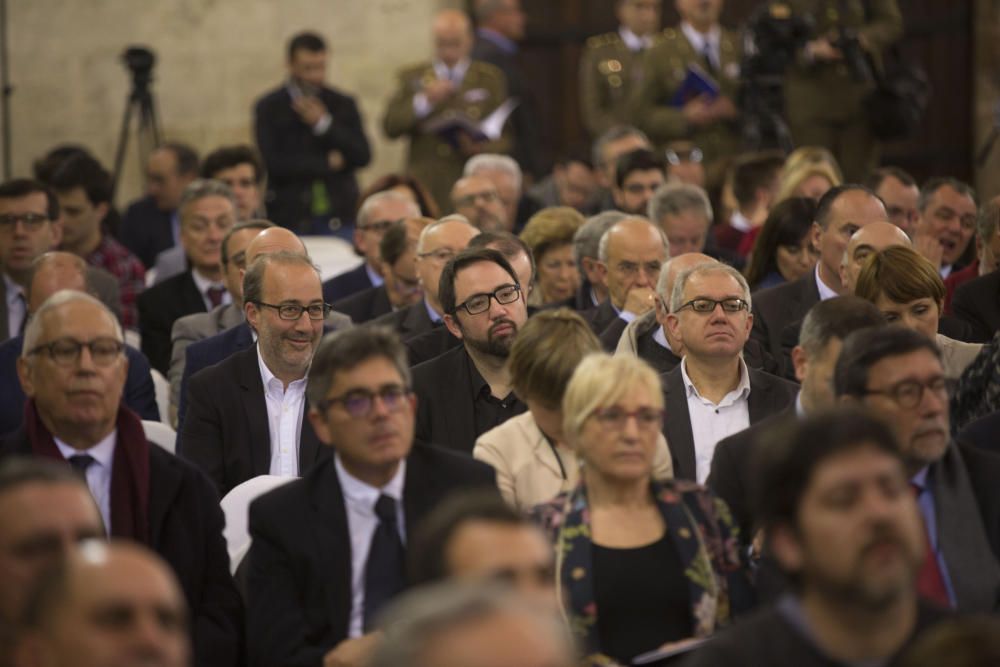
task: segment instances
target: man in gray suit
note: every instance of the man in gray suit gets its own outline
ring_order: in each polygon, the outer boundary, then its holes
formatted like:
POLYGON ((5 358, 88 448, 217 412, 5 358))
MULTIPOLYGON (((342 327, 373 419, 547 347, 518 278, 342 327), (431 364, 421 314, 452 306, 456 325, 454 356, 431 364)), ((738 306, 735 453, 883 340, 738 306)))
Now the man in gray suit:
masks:
POLYGON ((995 613, 1000 599, 1000 497, 995 482, 1000 478, 1000 456, 953 443, 949 435, 948 397, 940 353, 934 342, 917 332, 898 325, 857 330, 846 338, 834 373, 834 391, 840 401, 860 403, 887 421, 896 432, 907 467, 907 472, 923 518, 930 547, 917 582, 921 596, 962 613, 995 613))

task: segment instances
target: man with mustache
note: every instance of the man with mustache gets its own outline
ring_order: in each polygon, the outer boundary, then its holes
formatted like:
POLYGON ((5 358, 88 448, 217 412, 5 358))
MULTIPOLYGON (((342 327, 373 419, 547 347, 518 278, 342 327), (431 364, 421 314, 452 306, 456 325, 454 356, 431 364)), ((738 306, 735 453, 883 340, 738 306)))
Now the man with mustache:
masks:
POLYGON ((874 411, 892 427, 898 438, 912 488, 926 526, 926 537, 931 547, 921 569, 918 588, 922 595, 940 605, 966 613, 990 613, 997 610, 1000 599, 1000 502, 996 490, 996 480, 1000 478, 1000 456, 951 442, 949 434, 949 405, 940 353, 934 342, 919 332, 895 325, 859 330, 846 338, 834 374, 834 391, 840 401, 860 403, 874 411))
POLYGON ((418 438, 471 454, 476 437, 526 410, 525 405, 513 394, 506 361, 519 328, 527 321, 526 291, 511 264, 500 252, 490 249, 475 249, 459 253, 444 266, 439 283, 439 300, 443 308, 445 324, 452 335, 462 340, 462 345, 434 359, 417 365, 413 370, 415 393, 419 396, 416 432, 418 438))
POLYGON ((205 471, 217 485, 221 496, 245 480, 259 475, 298 476, 318 462, 321 446, 308 421, 304 419, 306 374, 323 332, 323 325, 329 306, 323 302, 319 271, 307 257, 297 253, 280 252, 258 256, 248 268, 243 281, 246 322, 257 334, 256 345, 231 355, 228 359, 191 377, 188 386, 188 409, 179 438, 178 451, 205 471))

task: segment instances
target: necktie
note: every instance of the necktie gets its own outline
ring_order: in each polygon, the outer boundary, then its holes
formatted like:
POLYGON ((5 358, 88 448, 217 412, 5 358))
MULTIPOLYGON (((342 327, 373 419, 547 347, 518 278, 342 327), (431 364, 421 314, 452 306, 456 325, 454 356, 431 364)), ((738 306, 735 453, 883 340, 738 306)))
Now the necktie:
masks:
POLYGON ((219 286, 210 286, 205 292, 211 303, 213 308, 221 305, 223 297, 226 292, 226 288, 219 286))
POLYGON ((382 607, 404 588, 404 550, 397 525, 396 502, 392 497, 382 494, 375 505, 375 513, 379 521, 372 540, 365 571, 364 628, 366 632, 374 628, 374 619, 382 607))
MULTIPOLYGON (((935 603, 943 608, 950 608, 951 604, 937 557, 932 544, 926 523, 925 521, 923 531, 924 537, 925 557, 918 574, 917 583, 918 593, 923 597, 935 603)), ((918 500, 922 490, 919 485, 911 483, 915 496, 918 500)))
POLYGON ((702 56, 706 64, 709 73, 715 73, 716 69, 713 58, 713 51, 710 43, 706 40, 703 47, 702 56))
POLYGON ((97 461, 91 456, 87 454, 77 454, 69 457, 68 461, 74 471, 82 478, 86 481, 86 472, 89 467, 97 461))

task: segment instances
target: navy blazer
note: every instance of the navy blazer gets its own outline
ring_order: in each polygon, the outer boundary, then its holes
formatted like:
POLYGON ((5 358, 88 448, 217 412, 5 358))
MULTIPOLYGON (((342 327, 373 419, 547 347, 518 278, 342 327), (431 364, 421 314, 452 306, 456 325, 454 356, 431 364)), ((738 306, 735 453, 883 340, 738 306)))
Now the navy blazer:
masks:
MULTIPOLYGON (((17 376, 16 365, 23 343, 23 337, 19 336, 0 343, 0 434, 6 434, 21 426, 23 419, 23 411, 26 398, 17 376)), ((139 351, 126 344, 125 351, 129 364, 122 397, 123 403, 145 420, 159 421, 160 417, 155 397, 155 391, 148 361, 139 351)))
POLYGON ((245 321, 237 325, 215 335, 193 343, 185 347, 185 365, 181 380, 178 405, 178 432, 182 430, 186 407, 186 390, 189 379, 200 370, 219 363, 235 353, 253 346, 254 342, 252 330, 245 321))
POLYGON ((151 196, 145 196, 131 203, 125 211, 119 229, 118 240, 136 256, 148 270, 154 266, 157 254, 175 245, 171 220, 173 212, 159 209, 151 196))
POLYGON ((349 316, 355 324, 361 324, 394 311, 385 285, 371 287, 336 301, 332 303, 334 310, 349 316))
POLYGON ((337 275, 323 282, 322 286, 324 302, 330 304, 362 291, 374 287, 366 269, 366 263, 363 263, 351 270, 337 275))

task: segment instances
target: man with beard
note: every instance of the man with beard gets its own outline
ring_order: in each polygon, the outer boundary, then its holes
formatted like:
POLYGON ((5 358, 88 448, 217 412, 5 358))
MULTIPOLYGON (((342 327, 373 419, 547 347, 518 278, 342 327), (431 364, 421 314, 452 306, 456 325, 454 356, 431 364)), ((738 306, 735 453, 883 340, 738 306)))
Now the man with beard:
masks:
POLYGON ((925 523, 930 551, 920 570, 918 586, 920 594, 942 606, 966 613, 995 613, 1000 599, 1000 528, 1000 504, 995 483, 1000 476, 1000 456, 954 443, 949 438, 949 403, 940 352, 932 340, 914 330, 894 325, 881 328, 867 328, 851 334, 845 341, 834 374, 834 392, 841 401, 862 403, 887 421, 896 433, 912 488, 925 523))
POLYGON ((250 265, 244 277, 244 306, 247 322, 257 334, 257 344, 193 375, 187 387, 189 408, 178 440, 178 451, 209 474, 222 495, 244 481, 259 475, 300 476, 320 459, 321 446, 309 422, 304 419, 306 374, 323 331, 323 322, 329 307, 323 301, 319 272, 307 257, 297 253, 280 252, 261 256, 250 265))
POLYGON ((707 642, 686 665, 690 667, 762 665, 798 667, 889 664, 922 631, 943 615, 919 600, 914 584, 923 556, 920 513, 908 486, 906 469, 891 429, 865 412, 843 410, 809 418, 791 426, 787 437, 769 439, 756 461, 757 503, 769 547, 782 568, 795 578, 794 591, 707 642))
POLYGON ((416 435, 418 439, 443 445, 471 454, 476 438, 526 409, 523 403, 512 393, 510 376, 506 364, 510 349, 518 330, 527 320, 525 287, 520 284, 515 271, 501 253, 490 249, 475 249, 460 253, 445 265, 439 281, 439 299, 443 308, 445 324, 453 335, 462 340, 463 345, 436 358, 417 365, 413 370, 414 390, 418 397, 416 435))

